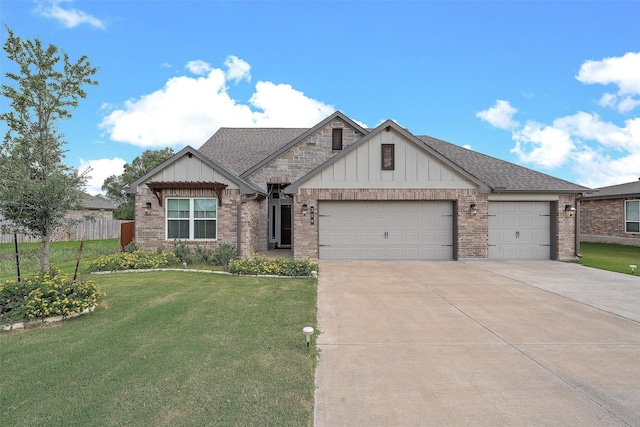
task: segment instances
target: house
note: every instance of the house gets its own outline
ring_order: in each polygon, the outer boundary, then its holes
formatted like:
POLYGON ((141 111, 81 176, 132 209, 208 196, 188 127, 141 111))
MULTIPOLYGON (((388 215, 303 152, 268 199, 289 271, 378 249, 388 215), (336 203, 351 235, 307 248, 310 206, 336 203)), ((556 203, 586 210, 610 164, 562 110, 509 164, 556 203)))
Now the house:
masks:
POLYGON ((84 192, 80 192, 82 210, 75 210, 69 211, 68 217, 72 219, 82 219, 86 218, 95 219, 112 219, 113 215, 113 211, 115 211, 116 207, 112 202, 104 198, 93 196, 84 192))
POLYGON ((613 243, 627 245, 640 246, 640 180, 627 183, 599 188, 593 193, 585 195, 579 199, 579 231, 580 241, 587 242, 594 242, 613 243))
POLYGON ((242 257, 276 248, 291 248, 294 257, 326 260, 451 259, 481 258, 500 259, 571 259, 577 255, 575 201, 587 188, 427 136, 416 136, 390 119, 373 129, 365 129, 341 112, 336 112, 311 128, 221 128, 198 150, 188 146, 129 186, 125 191, 136 196, 136 241, 139 246, 149 249, 178 240, 214 247, 222 242, 234 244, 242 257))

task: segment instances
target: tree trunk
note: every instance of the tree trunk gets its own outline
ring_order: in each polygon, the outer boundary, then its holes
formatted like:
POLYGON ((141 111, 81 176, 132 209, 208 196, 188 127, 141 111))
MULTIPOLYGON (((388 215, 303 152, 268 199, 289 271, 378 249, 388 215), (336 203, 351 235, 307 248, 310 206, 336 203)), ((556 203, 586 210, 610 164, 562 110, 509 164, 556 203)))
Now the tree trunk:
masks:
POLYGON ((48 271, 49 267, 49 257, 50 241, 50 237, 48 236, 44 236, 42 242, 42 271, 44 272, 48 271))

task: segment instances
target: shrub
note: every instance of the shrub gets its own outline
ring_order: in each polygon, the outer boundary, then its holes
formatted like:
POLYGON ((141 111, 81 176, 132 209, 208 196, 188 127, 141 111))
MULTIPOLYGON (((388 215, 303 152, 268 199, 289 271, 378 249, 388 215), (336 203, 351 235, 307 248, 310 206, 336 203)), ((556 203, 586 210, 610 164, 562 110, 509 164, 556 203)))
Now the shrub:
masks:
POLYGON ((229 262, 228 271, 233 274, 246 275, 265 275, 288 276, 311 276, 311 271, 318 271, 319 265, 309 260, 300 260, 288 258, 282 258, 268 259, 263 255, 248 259, 234 259, 229 262))
POLYGON ((124 251, 130 253, 131 253, 135 252, 139 250, 137 243, 136 244, 135 240, 132 240, 129 244, 124 247, 124 251))
POLYGON ((215 266, 220 266, 227 267, 230 261, 235 258, 236 254, 235 246, 227 243, 222 243, 213 253, 211 259, 211 263, 215 266))
POLYGON ((187 263, 188 264, 193 264, 194 259, 189 246, 185 242, 177 239, 174 243, 173 253, 178 262, 181 264, 187 263))
POLYGON ((94 281, 73 281, 65 274, 53 268, 46 272, 30 275, 20 283, 13 281, 6 281, 0 288, 0 321, 44 318, 57 315, 68 316, 98 305, 98 300, 105 295, 94 281))
POLYGON ((199 244, 196 244, 194 248, 194 252, 192 256, 194 263, 201 263, 205 264, 210 263, 213 257, 213 250, 209 248, 200 246, 199 244))
POLYGON ((167 266, 175 260, 172 254, 164 253, 153 253, 140 251, 129 253, 126 252, 103 256, 87 263, 86 268, 87 272, 104 271, 132 270, 139 269, 149 269, 162 268, 167 266))

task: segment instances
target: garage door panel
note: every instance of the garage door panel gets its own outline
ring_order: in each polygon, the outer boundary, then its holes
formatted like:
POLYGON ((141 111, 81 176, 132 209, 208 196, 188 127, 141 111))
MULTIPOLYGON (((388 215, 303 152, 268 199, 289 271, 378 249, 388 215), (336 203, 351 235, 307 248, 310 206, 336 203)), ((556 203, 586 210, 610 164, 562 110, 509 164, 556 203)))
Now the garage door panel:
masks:
POLYGON ((319 225, 320 259, 453 259, 453 231, 452 202, 370 201, 366 202, 352 201, 322 201, 319 206, 319 225), (362 233, 366 233, 366 240, 362 240, 362 233), (343 236, 350 236, 346 240, 343 236))
POLYGON ((550 259, 550 202, 489 202, 489 258, 498 259, 550 259))

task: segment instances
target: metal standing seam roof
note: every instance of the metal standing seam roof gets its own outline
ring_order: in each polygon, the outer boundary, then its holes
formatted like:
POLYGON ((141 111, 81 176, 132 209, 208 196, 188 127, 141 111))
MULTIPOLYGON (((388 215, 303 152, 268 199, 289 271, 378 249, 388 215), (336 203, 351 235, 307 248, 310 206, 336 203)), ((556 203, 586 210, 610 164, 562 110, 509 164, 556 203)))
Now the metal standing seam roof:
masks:
POLYGON ((609 198, 632 197, 640 197, 640 180, 630 182, 617 185, 602 187, 595 190, 597 191, 582 198, 584 199, 602 199, 609 198))
MULTIPOLYGON (((538 192, 583 193, 591 189, 540 172, 427 136, 416 136, 426 145, 490 187, 496 192, 538 192)), ((309 128, 220 128, 198 151, 221 165, 231 172, 239 176, 304 133, 309 128)))

